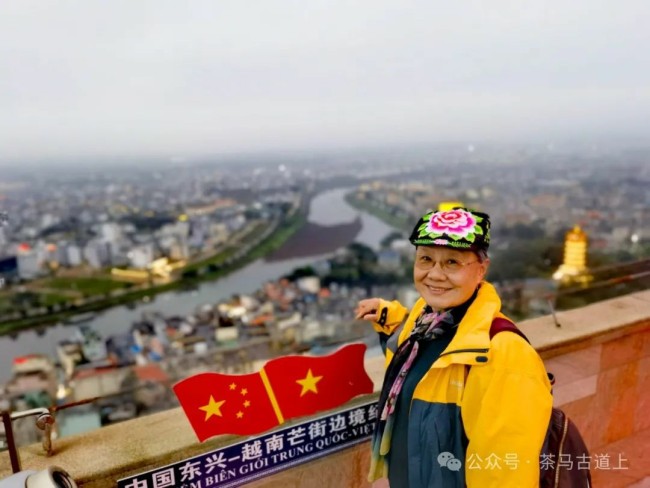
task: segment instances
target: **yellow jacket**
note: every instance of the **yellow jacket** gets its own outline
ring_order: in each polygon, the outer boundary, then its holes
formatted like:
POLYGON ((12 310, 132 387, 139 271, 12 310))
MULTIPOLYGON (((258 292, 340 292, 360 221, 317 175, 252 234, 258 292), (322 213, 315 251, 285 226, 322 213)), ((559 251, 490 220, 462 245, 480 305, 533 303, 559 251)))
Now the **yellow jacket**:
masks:
MULTIPOLYGON (((506 488, 539 487, 539 458, 550 418, 552 405, 551 387, 543 362, 537 353, 524 339, 513 333, 502 332, 489 339, 490 326, 495 318, 505 316, 500 312, 501 302, 493 286, 483 281, 476 298, 463 317, 452 341, 417 385, 412 398, 408 424, 409 479, 411 488, 431 487, 506 488), (461 462, 445 465, 449 455, 461 462)), ((381 301, 378 313, 384 319, 374 325, 377 331, 391 336, 386 348, 386 366, 390 362, 397 347, 407 338, 426 303, 421 297, 410 312, 398 302, 381 301)), ((386 475, 388 469, 380 460, 375 471, 370 473, 370 480, 386 475)))

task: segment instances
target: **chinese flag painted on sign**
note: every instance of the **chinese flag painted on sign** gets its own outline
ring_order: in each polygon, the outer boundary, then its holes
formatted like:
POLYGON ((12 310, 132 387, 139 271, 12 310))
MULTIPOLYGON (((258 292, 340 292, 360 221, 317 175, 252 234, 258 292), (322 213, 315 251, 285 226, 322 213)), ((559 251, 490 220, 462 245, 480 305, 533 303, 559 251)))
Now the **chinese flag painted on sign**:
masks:
POLYGON ((201 373, 179 382, 172 387, 197 436, 201 442, 214 435, 229 433, 245 435, 265 431, 279 424, 279 420, 264 385, 261 375, 257 373, 242 375, 229 375, 214 373, 201 373))
POLYGON ((287 356, 271 360, 257 373, 242 375, 229 375, 217 373, 202 373, 183 380, 172 387, 200 441, 219 434, 234 434, 245 435, 259 433, 281 424, 287 419, 312 414, 318 411, 330 409, 343 404, 355 396, 373 391, 373 385, 364 368, 363 358, 366 346, 362 344, 350 344, 330 355, 321 357, 299 356, 287 356))

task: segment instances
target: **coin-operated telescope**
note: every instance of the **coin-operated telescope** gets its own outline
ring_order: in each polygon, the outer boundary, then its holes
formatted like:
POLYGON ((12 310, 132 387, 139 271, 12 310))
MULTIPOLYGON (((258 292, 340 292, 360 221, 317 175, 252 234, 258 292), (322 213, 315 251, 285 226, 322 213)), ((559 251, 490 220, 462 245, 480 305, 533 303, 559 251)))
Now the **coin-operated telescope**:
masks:
POLYGON ((36 416, 35 426, 43 432, 43 447, 47 455, 52 454, 52 426, 55 421, 54 417, 47 408, 37 408, 24 411, 11 413, 7 411, 0 412, 5 431, 13 474, 0 480, 0 488, 77 488, 77 484, 67 472, 56 466, 51 466, 46 469, 38 471, 34 470, 22 470, 19 455, 14 440, 12 420, 25 417, 36 416))
POLYGON ((41 471, 27 470, 21 471, 1 480, 0 481, 0 488, 77 488, 77 485, 67 472, 60 468, 53 466, 41 471))

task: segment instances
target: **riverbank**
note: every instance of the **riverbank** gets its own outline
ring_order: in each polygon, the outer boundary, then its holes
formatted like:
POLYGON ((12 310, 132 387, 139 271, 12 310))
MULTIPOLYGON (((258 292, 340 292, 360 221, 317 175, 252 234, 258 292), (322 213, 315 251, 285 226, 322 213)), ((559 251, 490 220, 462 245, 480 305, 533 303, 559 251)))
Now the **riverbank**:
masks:
POLYGON ((378 218, 391 227, 409 232, 412 230, 412 223, 406 219, 394 216, 390 213, 379 208, 363 200, 357 199, 354 192, 351 192, 345 195, 345 201, 351 206, 359 210, 370 214, 378 218))
POLYGON ((268 237, 262 239, 247 252, 239 256, 230 253, 219 262, 213 262, 208 266, 198 269, 193 268, 190 273, 184 273, 181 279, 168 284, 151 286, 144 289, 126 292, 120 295, 79 305, 74 304, 64 310, 4 322, 0 324, 0 335, 12 335, 22 330, 47 326, 64 320, 75 315, 88 312, 96 312, 120 305, 124 305, 163 293, 195 286, 204 281, 215 281, 244 267, 261 257, 279 248, 306 223, 307 219, 304 211, 298 211, 277 226, 268 237))

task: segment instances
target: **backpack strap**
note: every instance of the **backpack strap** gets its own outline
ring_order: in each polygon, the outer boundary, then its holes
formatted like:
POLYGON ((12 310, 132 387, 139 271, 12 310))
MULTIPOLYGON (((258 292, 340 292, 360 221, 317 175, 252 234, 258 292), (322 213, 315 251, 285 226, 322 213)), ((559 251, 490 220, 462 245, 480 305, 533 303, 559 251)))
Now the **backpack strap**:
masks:
MULTIPOLYGON (((507 319, 498 317, 494 319, 491 325, 489 333, 490 339, 491 341, 496 334, 506 331, 512 332, 520 336, 530 344, 530 342, 524 333, 519 329, 518 329, 514 323, 507 319)), ((547 372, 547 375, 552 386, 555 384, 555 379, 552 373, 547 372)))
POLYGON ((514 323, 507 319, 498 317, 494 319, 491 325, 489 333, 490 341, 498 333, 506 331, 512 332, 520 336, 530 344, 530 342, 523 332, 519 329, 518 329, 514 323))

